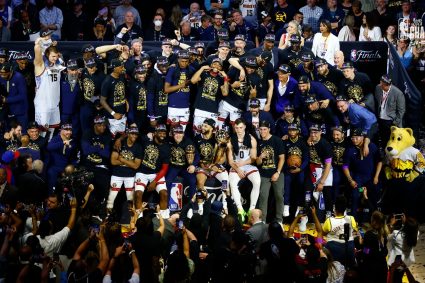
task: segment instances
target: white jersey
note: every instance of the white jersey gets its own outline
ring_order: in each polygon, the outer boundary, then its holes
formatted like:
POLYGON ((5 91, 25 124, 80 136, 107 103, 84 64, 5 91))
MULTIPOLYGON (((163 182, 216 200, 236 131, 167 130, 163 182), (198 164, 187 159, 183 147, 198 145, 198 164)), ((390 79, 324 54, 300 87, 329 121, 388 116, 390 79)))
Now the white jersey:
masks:
POLYGON ((257 0, 242 0, 239 6, 239 8, 242 14, 242 17, 247 21, 251 23, 255 28, 258 24, 257 15, 257 0))
POLYGON ((34 101, 36 111, 41 112, 44 110, 46 111, 57 108, 59 106, 60 96, 61 72, 66 68, 61 65, 57 64, 52 66, 48 66, 45 62, 45 68, 41 75, 35 76, 36 86, 36 93, 34 101))
POLYGON ((242 144, 244 143, 238 142, 239 149, 237 153, 235 151, 235 162, 244 161, 250 159, 250 151, 252 149, 246 146, 242 144))

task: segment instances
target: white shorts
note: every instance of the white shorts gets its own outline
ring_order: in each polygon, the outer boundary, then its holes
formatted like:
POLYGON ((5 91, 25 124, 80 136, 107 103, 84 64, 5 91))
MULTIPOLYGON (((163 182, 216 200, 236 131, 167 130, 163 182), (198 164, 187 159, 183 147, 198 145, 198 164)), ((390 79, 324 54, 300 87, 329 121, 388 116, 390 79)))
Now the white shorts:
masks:
MULTIPOLYGON (((265 98, 257 98, 260 102, 260 110, 264 110, 264 107, 266 103, 267 99, 265 98)), ((249 110, 249 104, 251 100, 250 98, 247 105, 247 110, 249 110)))
MULTIPOLYGON (((244 165, 238 168, 240 169, 244 172, 247 177, 250 174, 258 171, 258 168, 255 166, 248 164, 246 165, 244 165)), ((233 169, 234 168, 230 169, 230 172, 237 172, 233 169)))
POLYGON ((217 120, 218 114, 210 112, 197 109, 195 109, 194 113, 193 128, 199 131, 200 131, 201 126, 205 120, 205 119, 210 118, 214 120, 217 124, 217 120))
POLYGON ((51 109, 46 111, 40 112, 42 111, 37 111, 37 107, 35 110, 35 121, 41 126, 45 127, 46 129, 50 127, 52 127, 59 126, 61 121, 60 120, 60 113, 59 108, 51 109))
POLYGON ((127 177, 111 176, 111 180, 110 184, 112 192, 113 191, 120 191, 121 188, 124 183, 125 190, 128 191, 133 191, 134 189, 134 177, 127 177))
MULTIPOLYGON (((144 192, 147 185, 151 182, 156 178, 156 174, 145 174, 138 172, 135 177, 135 191, 140 191, 144 192)), ((158 180, 156 187, 156 190, 158 193, 163 190, 167 190, 165 179, 165 177, 163 177, 158 180)))
POLYGON ((229 115, 230 115, 230 121, 233 122, 237 119, 241 117, 241 110, 233 106, 226 102, 227 101, 222 100, 219 104, 219 108, 218 109, 219 115, 218 120, 222 121, 226 120, 229 115))
POLYGON ((122 133, 125 132, 126 126, 127 118, 124 114, 123 116, 120 120, 114 119, 108 119, 109 123, 109 129, 112 134, 115 135, 118 133, 122 133))
POLYGON ((178 124, 185 125, 187 124, 189 120, 190 110, 189 108, 178 108, 168 107, 168 123, 172 125, 173 124, 178 124))

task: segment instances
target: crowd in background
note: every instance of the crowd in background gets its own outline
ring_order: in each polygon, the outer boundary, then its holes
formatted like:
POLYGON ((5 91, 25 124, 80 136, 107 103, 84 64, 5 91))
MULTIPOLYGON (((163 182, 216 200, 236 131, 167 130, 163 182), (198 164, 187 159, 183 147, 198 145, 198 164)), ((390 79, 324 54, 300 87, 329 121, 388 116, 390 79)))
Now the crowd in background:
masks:
POLYGON ((409 268, 415 261, 414 249, 422 214, 424 158, 420 153, 411 168, 388 177, 384 171, 390 165, 386 155, 392 127, 405 127, 406 97, 386 73, 379 74, 379 82, 372 81, 367 73, 356 71, 356 63, 346 59, 340 48, 340 41, 383 41, 395 46, 401 61, 422 94, 425 89, 425 44, 403 32, 405 25, 424 18, 424 4, 420 1, 351 0, 263 1, 251 0, 161 1, 148 7, 145 1, 68 1, 0 0, 0 216, 0 282, 401 282, 404 274, 410 282, 416 282, 409 268), (2 41, 34 41, 34 59, 26 51, 15 53, 12 61, 8 49, 1 46, 2 41), (78 56, 67 58, 61 55, 61 41, 85 41, 78 56), (144 50, 144 41, 160 41, 160 50, 144 50), (417 182, 400 185, 412 170, 418 173, 417 182))

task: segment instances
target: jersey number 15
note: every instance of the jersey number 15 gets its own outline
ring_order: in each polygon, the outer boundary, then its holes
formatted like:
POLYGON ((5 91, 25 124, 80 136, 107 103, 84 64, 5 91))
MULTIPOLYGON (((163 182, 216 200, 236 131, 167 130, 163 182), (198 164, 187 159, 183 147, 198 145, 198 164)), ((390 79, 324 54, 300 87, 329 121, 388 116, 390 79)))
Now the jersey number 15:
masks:
POLYGON ((51 80, 52 82, 56 82, 58 79, 58 78, 57 74, 52 74, 48 75, 51 76, 51 80))

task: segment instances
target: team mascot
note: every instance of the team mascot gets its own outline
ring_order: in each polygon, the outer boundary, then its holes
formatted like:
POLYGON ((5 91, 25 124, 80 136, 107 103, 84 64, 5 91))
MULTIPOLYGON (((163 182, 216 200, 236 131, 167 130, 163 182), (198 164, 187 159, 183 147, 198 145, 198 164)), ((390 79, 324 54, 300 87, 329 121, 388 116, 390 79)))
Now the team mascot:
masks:
POLYGON ((390 138, 385 149, 386 159, 385 175, 387 180, 386 193, 385 212, 389 213, 392 212, 398 213, 405 212, 418 215, 421 203, 424 200, 425 178, 422 174, 425 169, 425 160, 423 155, 417 148, 413 147, 415 140, 412 129, 408 128, 399 128, 392 125, 390 138))

